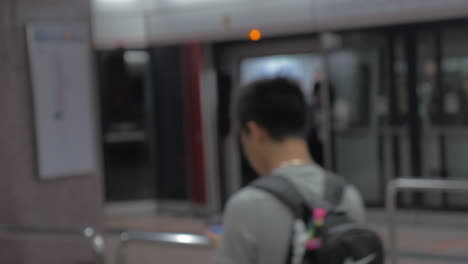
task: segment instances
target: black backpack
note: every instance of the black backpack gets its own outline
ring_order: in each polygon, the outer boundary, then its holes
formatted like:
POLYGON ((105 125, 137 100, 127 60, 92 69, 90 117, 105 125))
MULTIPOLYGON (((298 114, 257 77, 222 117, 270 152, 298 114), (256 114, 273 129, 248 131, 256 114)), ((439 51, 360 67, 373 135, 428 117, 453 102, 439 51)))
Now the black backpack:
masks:
POLYGON ((289 252, 285 264, 384 264, 384 250, 379 236, 374 232, 353 222, 344 212, 340 212, 335 209, 340 203, 347 184, 340 178, 331 174, 326 176, 324 197, 315 199, 311 205, 306 201, 294 185, 288 179, 279 175, 261 178, 252 184, 252 186, 270 193, 290 209, 295 219, 291 233, 289 252))

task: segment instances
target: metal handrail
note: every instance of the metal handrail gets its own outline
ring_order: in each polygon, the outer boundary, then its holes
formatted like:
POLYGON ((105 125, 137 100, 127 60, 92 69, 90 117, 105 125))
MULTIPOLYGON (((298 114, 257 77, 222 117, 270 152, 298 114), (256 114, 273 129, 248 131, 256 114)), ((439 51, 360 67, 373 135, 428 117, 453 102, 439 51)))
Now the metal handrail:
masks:
POLYGON ((390 244, 391 264, 398 264, 398 255, 396 247, 396 219, 395 215, 396 211, 396 194, 400 191, 427 191, 425 192, 434 191, 455 191, 459 192, 464 191, 468 191, 468 181, 456 180, 444 180, 422 179, 415 179, 401 178, 389 182, 387 188, 386 207, 388 218, 388 228, 390 240, 390 244))
POLYGON ((96 264, 105 264, 105 245, 103 237, 91 227, 86 227, 82 229, 72 228, 41 227, 25 226, 0 225, 0 234, 10 235, 30 235, 53 236, 80 236, 88 240, 91 244, 94 255, 95 256, 96 264))
POLYGON ((206 247, 211 247, 212 243, 210 239, 206 237, 201 235, 182 233, 171 233, 153 232, 131 231, 125 231, 120 233, 120 243, 117 250, 118 264, 127 264, 127 257, 126 250, 129 243, 134 242, 156 243, 161 244, 167 244, 187 246, 206 247))

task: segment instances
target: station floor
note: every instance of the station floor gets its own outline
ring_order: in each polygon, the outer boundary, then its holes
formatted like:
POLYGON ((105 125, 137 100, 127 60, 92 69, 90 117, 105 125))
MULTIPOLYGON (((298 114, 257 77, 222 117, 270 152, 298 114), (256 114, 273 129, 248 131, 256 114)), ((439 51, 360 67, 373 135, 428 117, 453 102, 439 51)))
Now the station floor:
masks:
MULTIPOLYGON (((468 264, 468 213, 428 212, 405 211, 399 213, 397 217, 398 221, 397 236, 398 245, 399 263, 404 264, 468 264)), ((189 263, 193 264, 212 263, 214 248, 198 248, 181 246, 141 243, 128 244, 126 260, 128 264, 184 264, 189 263)), ((202 233, 205 227, 204 222, 198 218, 185 215, 140 215, 136 216, 114 215, 108 217, 108 227, 112 229, 128 229, 146 231, 157 231, 191 233, 202 233)), ((369 210, 368 215, 368 220, 371 227, 380 233, 385 243, 388 243, 387 216, 383 210, 369 210)), ((108 259, 109 263, 117 263, 116 254, 118 239, 111 236, 106 239, 108 259)))

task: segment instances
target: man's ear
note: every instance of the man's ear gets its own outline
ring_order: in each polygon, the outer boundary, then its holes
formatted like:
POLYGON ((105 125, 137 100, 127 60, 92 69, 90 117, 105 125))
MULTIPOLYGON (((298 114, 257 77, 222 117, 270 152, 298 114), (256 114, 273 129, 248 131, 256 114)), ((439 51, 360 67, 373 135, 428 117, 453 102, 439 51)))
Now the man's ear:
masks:
POLYGON ((265 129, 257 123, 253 121, 249 121, 246 125, 249 133, 252 138, 253 139, 258 142, 262 142, 266 140, 268 135, 267 134, 265 129))

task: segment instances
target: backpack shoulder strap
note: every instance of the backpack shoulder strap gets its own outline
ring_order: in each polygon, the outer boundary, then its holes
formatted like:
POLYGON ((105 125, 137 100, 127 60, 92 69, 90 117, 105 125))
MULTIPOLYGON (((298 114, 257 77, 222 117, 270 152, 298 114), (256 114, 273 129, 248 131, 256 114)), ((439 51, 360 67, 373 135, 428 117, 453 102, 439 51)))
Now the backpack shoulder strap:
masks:
MULTIPOLYGON (((264 191, 272 195, 277 199, 289 209, 293 215, 295 219, 305 219, 310 213, 310 209, 307 204, 302 195, 298 190, 294 184, 281 175, 271 175, 273 176, 264 177, 252 183, 250 186, 264 191)), ((294 247, 294 242, 295 232, 293 227, 291 227, 291 235, 289 239, 289 243, 288 252, 284 263, 288 264, 292 263, 293 256, 296 251, 294 247)))
POLYGON ((338 206, 342 200, 343 198, 344 192, 348 184, 345 180, 329 172, 325 173, 324 195, 324 200, 331 204, 334 207, 338 206))
POLYGON ((252 187, 268 192, 276 198, 286 206, 293 214, 297 218, 302 218, 307 211, 308 207, 306 202, 301 194, 294 185, 294 184, 285 178, 279 175, 272 176, 264 177, 258 180, 251 184, 251 188, 252 187))

